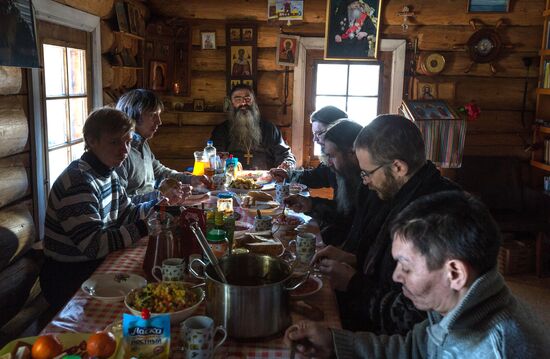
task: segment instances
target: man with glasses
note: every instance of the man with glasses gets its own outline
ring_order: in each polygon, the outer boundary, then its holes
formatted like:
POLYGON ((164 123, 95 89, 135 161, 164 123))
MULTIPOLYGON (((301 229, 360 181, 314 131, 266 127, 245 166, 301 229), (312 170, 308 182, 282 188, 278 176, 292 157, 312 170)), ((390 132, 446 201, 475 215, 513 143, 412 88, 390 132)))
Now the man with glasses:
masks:
POLYGON ((252 170, 259 169, 267 170, 275 167, 290 168, 295 167, 295 159, 289 147, 284 141, 278 128, 270 122, 261 120, 259 111, 252 88, 248 85, 240 84, 232 88, 230 95, 232 105, 228 115, 228 119, 213 130, 211 137, 217 150, 223 152, 228 152, 238 158, 244 169, 252 170))
POLYGON ((347 239, 341 249, 329 246, 318 252, 313 259, 322 273, 328 276, 337 293, 343 325, 348 330, 365 330, 381 334, 405 333, 416 323, 423 319, 424 313, 418 312, 409 300, 403 296, 399 285, 392 282, 392 273, 395 267, 395 262, 391 255, 391 239, 388 224, 412 201, 424 195, 446 190, 460 190, 457 185, 442 177, 434 165, 426 160, 424 143, 421 133, 414 123, 401 116, 393 115, 381 115, 362 129, 355 142, 355 151, 361 170, 360 175, 364 185, 360 194, 356 213, 347 239))

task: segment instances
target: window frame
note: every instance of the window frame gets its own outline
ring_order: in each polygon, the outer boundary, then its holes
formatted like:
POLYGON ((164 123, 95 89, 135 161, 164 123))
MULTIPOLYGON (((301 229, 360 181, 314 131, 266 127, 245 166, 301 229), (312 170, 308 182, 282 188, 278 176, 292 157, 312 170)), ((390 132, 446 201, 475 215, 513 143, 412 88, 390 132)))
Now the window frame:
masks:
MULTIPOLYGON (((91 111, 91 98, 92 94, 91 87, 92 80, 89 71, 85 71, 86 90, 86 94, 72 95, 68 92, 69 84, 69 79, 67 57, 68 55, 66 50, 70 48, 86 51, 85 62, 90 63, 90 51, 89 46, 82 46, 75 44, 68 43, 56 39, 44 38, 41 44, 41 53, 43 53, 43 45, 50 45, 64 48, 65 85, 67 89, 66 95, 48 97, 46 94, 45 83, 42 83, 42 91, 44 102, 44 109, 46 109, 47 101, 52 100, 69 100, 69 105, 68 112, 67 135, 65 142, 51 146, 47 143, 48 135, 48 121, 47 114, 43 124, 44 128, 43 135, 45 140, 44 144, 45 158, 45 183, 47 191, 51 187, 53 179, 49 178, 50 165, 49 160, 50 152, 66 148, 70 151, 70 157, 73 158, 72 147, 85 142, 83 137, 75 140, 71 140, 72 134, 70 119, 70 99, 85 98, 87 104, 86 109, 89 114, 91 111)), ((85 67, 88 68, 88 63, 85 67)))
MULTIPOLYGON (((92 74, 89 84, 89 95, 91 99, 87 106, 94 108, 102 107, 103 103, 102 86, 100 17, 48 0, 33 0, 33 4, 36 20, 41 20, 68 27, 82 30, 91 34, 90 54, 92 74)), ((28 80, 29 92, 29 105, 31 116, 31 155, 33 174, 33 187, 34 217, 39 239, 43 239, 46 204, 48 191, 45 179, 46 164, 44 146, 44 128, 42 114, 43 106, 45 106, 45 100, 41 91, 41 69, 32 69, 28 80)))
POLYGON ((358 63, 357 61, 344 61, 316 60, 314 64, 315 67, 314 72, 314 84, 313 82, 314 95, 315 101, 317 96, 338 97, 346 97, 346 105, 344 111, 348 113, 348 98, 377 98, 377 111, 379 111, 382 105, 382 101, 381 97, 382 91, 382 85, 384 68, 384 64, 379 61, 371 61, 358 63), (347 78, 346 95, 321 95, 317 94, 316 90, 317 86, 317 72, 319 64, 336 64, 347 65, 347 78), (356 95, 349 95, 349 90, 350 66, 355 66, 361 65, 374 66, 374 65, 379 66, 379 74, 378 91, 376 96, 356 95))
MULTIPOLYGON (((306 74, 307 50, 324 50, 324 38, 320 37, 312 38, 305 37, 300 40, 299 45, 301 54, 298 58, 297 65, 294 69, 294 73, 292 117, 292 139, 291 144, 298 166, 302 166, 304 162, 303 150, 304 144, 305 128, 304 123, 309 120, 305 113, 305 104, 306 74)), ((389 107, 389 113, 397 114, 403 97, 406 44, 406 39, 380 39, 379 51, 385 51, 392 52, 392 63, 389 107)))

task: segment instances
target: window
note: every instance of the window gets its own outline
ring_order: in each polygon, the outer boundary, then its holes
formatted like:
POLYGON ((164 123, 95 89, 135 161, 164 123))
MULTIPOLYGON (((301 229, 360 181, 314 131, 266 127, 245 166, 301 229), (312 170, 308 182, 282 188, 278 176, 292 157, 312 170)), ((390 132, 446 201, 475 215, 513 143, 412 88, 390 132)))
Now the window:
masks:
MULTIPOLYGON (((379 111, 380 77, 381 67, 379 63, 366 64, 332 63, 319 62, 316 64, 315 87, 315 111, 327 105, 335 106, 346 112, 350 118, 363 126, 367 124, 375 118, 379 111)), ((320 146, 315 143, 314 148, 314 153, 317 157, 320 153, 320 146)))
POLYGON ((44 68, 45 111, 48 160, 48 168, 49 188, 65 168, 74 160, 79 158, 84 151, 84 146, 82 129, 88 113, 88 88, 86 78, 86 50, 49 44, 43 44, 44 68))

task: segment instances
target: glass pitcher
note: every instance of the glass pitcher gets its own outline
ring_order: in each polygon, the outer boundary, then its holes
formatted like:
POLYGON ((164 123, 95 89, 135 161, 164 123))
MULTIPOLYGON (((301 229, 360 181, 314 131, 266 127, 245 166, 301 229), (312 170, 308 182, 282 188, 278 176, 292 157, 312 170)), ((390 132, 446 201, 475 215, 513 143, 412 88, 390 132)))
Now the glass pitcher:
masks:
POLYGON ((194 158, 195 160, 192 174, 196 176, 201 176, 205 174, 205 169, 210 167, 210 164, 209 159, 204 157, 204 151, 195 151, 194 154, 194 158))
POLYGON ((180 218, 180 210, 178 214, 170 207, 173 210, 167 211, 161 210, 154 213, 148 218, 147 223, 149 234, 149 239, 144 259, 143 268, 148 280, 153 280, 152 271, 155 266, 160 266, 165 259, 170 258, 182 258, 180 218))

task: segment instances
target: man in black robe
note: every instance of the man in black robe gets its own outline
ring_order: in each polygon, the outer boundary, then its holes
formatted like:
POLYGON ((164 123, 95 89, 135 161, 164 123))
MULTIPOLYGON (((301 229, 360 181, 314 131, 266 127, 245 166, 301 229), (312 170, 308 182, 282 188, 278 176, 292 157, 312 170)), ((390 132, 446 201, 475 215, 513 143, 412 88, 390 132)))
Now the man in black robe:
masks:
POLYGON ((295 159, 289 147, 284 141, 278 128, 270 122, 261 120, 259 111, 253 91, 249 86, 240 84, 232 88, 230 95, 232 104, 228 120, 215 127, 212 133, 211 138, 217 151, 228 152, 239 159, 245 170, 254 170, 258 169, 267 170, 277 167, 288 169, 295 168, 295 159))
POLYGON ((403 117, 395 115, 383 115, 376 118, 360 132, 355 142, 355 150, 361 170, 361 176, 364 185, 357 196, 358 203, 348 237, 341 250, 330 245, 317 253, 313 260, 318 263, 320 271, 328 277, 337 294, 343 327, 353 331, 369 331, 379 334, 403 334, 410 330, 414 324, 423 320, 425 314, 417 310, 407 298, 403 296, 401 285, 392 281, 392 275, 396 264, 391 254, 391 240, 389 224, 409 203, 422 196, 433 193, 450 190, 460 190, 459 186, 443 177, 431 162, 426 160, 424 142, 418 128, 410 121, 403 117))

